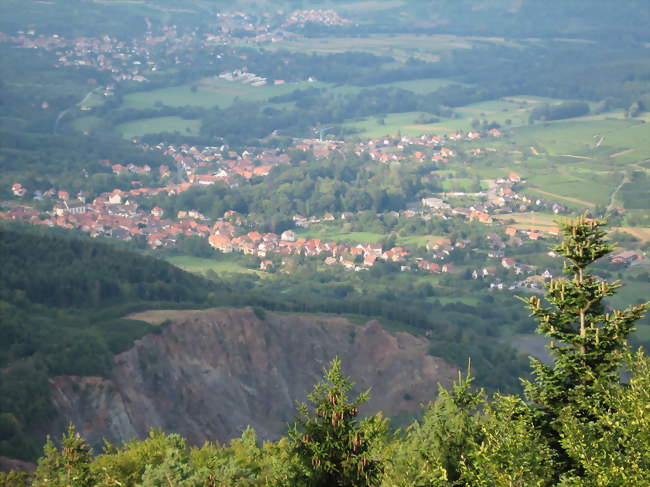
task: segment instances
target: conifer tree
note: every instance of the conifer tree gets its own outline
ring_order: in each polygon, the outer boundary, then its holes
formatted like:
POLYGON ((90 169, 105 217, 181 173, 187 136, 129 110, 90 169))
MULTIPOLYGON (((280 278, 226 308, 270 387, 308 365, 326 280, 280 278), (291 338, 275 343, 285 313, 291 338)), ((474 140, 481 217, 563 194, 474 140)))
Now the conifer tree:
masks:
POLYGON ((297 423, 289 433, 296 454, 303 466, 305 478, 295 485, 304 485, 312 487, 366 487, 378 485, 382 471, 382 463, 375 446, 386 436, 386 422, 379 414, 360 421, 358 417, 359 407, 368 400, 369 390, 352 400, 348 399, 348 394, 353 385, 349 379, 342 374, 340 359, 334 359, 325 373, 325 380, 315 386, 308 398, 312 406, 302 403, 298 405, 297 423))
POLYGON ((607 282, 589 273, 586 268, 612 250, 612 245, 605 242, 606 233, 602 229, 604 221, 583 217, 561 224, 563 241, 552 250, 565 257, 564 271, 568 278, 551 281, 547 286, 546 303, 534 295, 526 300, 532 316, 539 322, 538 332, 552 339, 549 347, 554 361, 552 365, 547 365, 536 359, 532 360, 534 381, 524 381, 526 395, 535 407, 536 423, 556 451, 559 464, 558 473, 572 471, 577 467, 561 445, 559 418, 565 408, 570 407, 578 419, 588 421, 591 417, 589 411, 601 395, 598 389, 619 383, 618 373, 628 352, 627 338, 632 331, 634 322, 643 316, 648 304, 632 306, 624 310, 607 311, 603 300, 612 295, 621 286, 620 282, 607 282))
POLYGON ((60 451, 49 437, 44 447, 44 456, 39 460, 33 484, 34 487, 95 487, 95 480, 90 468, 90 464, 92 460, 92 451, 89 445, 76 431, 71 424, 62 438, 60 451))
POLYGON ((445 487, 465 485, 461 479, 464 460, 474 451, 483 438, 478 410, 485 404, 484 390, 472 391, 473 378, 468 367, 467 376, 463 377, 460 372, 458 379, 450 390, 440 387, 438 399, 426 406, 423 420, 410 426, 403 440, 394 442, 389 448, 389 455, 383 487, 399 487, 407 485, 415 487, 445 487))

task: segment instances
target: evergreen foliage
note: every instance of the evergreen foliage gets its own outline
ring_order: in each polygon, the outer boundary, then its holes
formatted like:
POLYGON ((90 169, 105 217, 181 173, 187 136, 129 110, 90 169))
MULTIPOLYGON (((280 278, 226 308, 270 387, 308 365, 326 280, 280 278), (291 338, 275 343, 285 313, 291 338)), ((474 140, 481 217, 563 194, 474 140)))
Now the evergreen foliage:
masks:
POLYGON ((600 389, 614 386, 620 383, 619 371, 628 351, 627 340, 635 322, 643 316, 647 303, 630 307, 624 310, 606 311, 603 299, 613 295, 622 283, 605 281, 588 273, 586 267, 611 251, 612 246, 605 242, 604 221, 581 217, 574 221, 564 223, 561 228, 564 236, 563 242, 552 250, 566 258, 565 271, 569 279, 552 281, 547 287, 546 305, 534 295, 527 300, 530 311, 539 323, 538 331, 553 340, 549 348, 554 359, 553 365, 546 365, 532 358, 534 381, 525 381, 526 394, 536 408, 534 412, 537 424, 550 439, 561 466, 558 470, 571 474, 580 469, 575 460, 570 457, 560 442, 563 425, 559 419, 568 407, 578 420, 585 423, 595 419, 591 411, 596 401, 599 408, 607 408, 608 404, 599 402, 603 398, 600 389))
MULTIPOLYGON (((545 303, 535 296, 526 300, 541 332, 555 341, 550 347, 555 362, 550 366, 533 360, 534 379, 526 383, 526 399, 515 395, 495 395, 488 400, 482 390, 472 390, 472 377, 460 378, 449 391, 442 388, 436 401, 426 406, 423 419, 404 430, 388 435, 387 422, 380 414, 359 420, 359 407, 368 399, 368 390, 351 400, 352 382, 342 374, 340 361, 335 359, 308 397, 310 404, 299 404, 296 424, 284 439, 259 445, 252 428, 228 445, 209 444, 190 448, 179 435, 152 431, 147 439, 130 441, 121 447, 106 444, 103 454, 93 458, 86 442, 70 427, 58 447, 48 439, 31 486, 135 486, 218 487, 361 486, 404 487, 589 487, 650 485, 650 360, 640 351, 632 354, 626 340, 648 303, 619 311, 608 311, 602 300, 614 294, 620 283, 607 283, 588 273, 586 267, 609 252, 601 221, 583 218, 563 224, 564 242, 554 250, 567 258, 566 271, 570 278, 549 283, 545 303), (630 377, 626 384, 620 377, 630 377)), ((12 473, 0 476, 3 486, 24 487, 26 477, 12 473)), ((4 417, 3 429, 12 423, 4 417)))
POLYGON ((294 450, 303 468, 304 484, 313 487, 359 487, 379 485, 379 481, 382 471, 382 462, 377 450, 378 440, 384 437, 386 432, 386 422, 379 414, 358 421, 359 407, 368 400, 369 391, 364 392, 351 401, 347 396, 352 387, 351 381, 342 374, 340 360, 334 359, 325 374, 325 380, 315 386, 313 392, 308 395, 312 408, 303 403, 298 405, 297 425, 290 432, 294 450))

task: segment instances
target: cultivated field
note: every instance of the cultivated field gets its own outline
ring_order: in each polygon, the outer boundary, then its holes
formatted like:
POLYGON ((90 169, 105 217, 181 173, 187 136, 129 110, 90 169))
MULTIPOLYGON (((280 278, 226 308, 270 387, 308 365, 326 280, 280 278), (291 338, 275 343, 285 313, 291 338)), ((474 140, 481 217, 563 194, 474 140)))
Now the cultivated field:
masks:
POLYGON ((131 93, 125 96, 122 108, 134 108, 138 109, 153 108, 158 104, 162 104, 175 107, 186 106, 195 106, 208 107, 213 106, 226 107, 238 98, 249 101, 263 101, 274 96, 285 94, 297 89, 303 89, 309 86, 316 87, 321 87, 325 84, 304 82, 298 83, 289 83, 282 85, 268 85, 257 87, 235 82, 227 81, 214 77, 212 78, 205 78, 196 83, 141 92, 131 93))
POLYGON ((245 267, 242 263, 238 261, 238 256, 223 256, 219 259, 200 258, 191 256, 175 256, 167 259, 168 262, 189 272, 200 274, 204 274, 209 271, 213 271, 218 274, 221 273, 253 273, 262 276, 266 276, 266 273, 245 267))
POLYGON ((437 61, 441 52, 456 49, 468 49, 479 43, 512 44, 500 38, 462 37, 451 35, 428 35, 406 34, 391 35, 385 34, 374 34, 361 37, 320 37, 314 38, 308 37, 296 40, 285 40, 271 44, 270 49, 284 49, 295 52, 338 53, 353 51, 361 51, 368 52, 378 55, 390 56, 400 61, 404 61, 411 57, 415 57, 427 61, 437 61))

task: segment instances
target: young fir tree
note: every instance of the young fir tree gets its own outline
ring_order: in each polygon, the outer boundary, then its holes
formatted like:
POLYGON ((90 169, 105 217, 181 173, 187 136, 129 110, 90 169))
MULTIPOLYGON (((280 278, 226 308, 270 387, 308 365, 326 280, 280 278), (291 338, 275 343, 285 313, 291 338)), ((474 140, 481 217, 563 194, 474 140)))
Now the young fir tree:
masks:
POLYGON ((348 400, 348 393, 352 387, 350 380, 342 374, 340 359, 334 359, 325 374, 325 381, 316 385, 308 397, 313 406, 311 408, 303 403, 298 405, 297 425, 289 432, 294 451, 303 466, 304 476, 297 485, 303 485, 313 487, 364 487, 378 485, 382 471, 382 463, 377 453, 377 444, 386 436, 386 422, 380 415, 358 420, 359 406, 367 401, 369 393, 366 391, 353 400, 348 400))
POLYGON ((472 379, 468 368, 467 377, 463 377, 459 371, 459 377, 450 390, 440 387, 439 396, 436 401, 426 406, 423 420, 415 423, 409 427, 405 436, 401 441, 395 441, 387 448, 387 464, 382 487, 401 487, 406 485, 416 487, 449 487, 464 484, 461 478, 464 461, 477 447, 482 440, 481 421, 477 411, 485 404, 484 390, 472 391, 472 379))
POLYGON ((530 311, 539 323, 538 332, 551 338, 550 350, 555 363, 547 366, 538 360, 532 359, 534 381, 524 381, 526 395, 535 407, 535 422, 556 452, 558 465, 557 475, 574 472, 580 476, 580 467, 567 453, 561 442, 561 426, 559 419, 568 406, 579 420, 591 421, 590 410, 601 395, 599 391, 603 387, 619 384, 619 372, 628 351, 627 338, 632 331, 634 322, 643 316, 647 304, 632 306, 624 310, 607 311, 603 299, 613 295, 621 282, 607 282, 588 273, 586 267, 613 250, 605 240, 606 233, 602 229, 603 221, 582 217, 562 224, 563 242, 552 250, 566 258, 564 269, 569 278, 562 280, 553 280, 547 285, 546 304, 535 295, 527 300, 530 311))
POLYGON ((90 464, 92 460, 92 450, 86 441, 75 431, 71 424, 62 438, 60 451, 49 437, 44 447, 44 456, 39 459, 34 481, 32 485, 36 487, 92 487, 96 485, 95 479, 90 469, 90 464))

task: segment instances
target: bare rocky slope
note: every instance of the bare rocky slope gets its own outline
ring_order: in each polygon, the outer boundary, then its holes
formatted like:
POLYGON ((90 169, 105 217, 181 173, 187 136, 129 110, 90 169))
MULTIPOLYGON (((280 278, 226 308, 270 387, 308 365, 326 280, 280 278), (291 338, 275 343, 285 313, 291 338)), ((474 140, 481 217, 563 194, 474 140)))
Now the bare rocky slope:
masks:
POLYGON ((102 444, 102 437, 114 442, 122 442, 133 437, 143 437, 151 427, 182 434, 195 444, 210 440, 224 441, 240 435, 247 425, 253 426, 262 438, 275 438, 284 432, 294 416, 296 400, 304 400, 314 384, 321 380, 323 368, 337 355, 341 358, 344 372, 355 380, 357 392, 372 387, 372 398, 362 412, 371 413, 381 410, 387 415, 417 412, 421 404, 435 398, 438 383, 449 384, 457 371, 440 359, 427 354, 428 340, 405 333, 390 333, 373 320, 361 326, 342 318, 310 315, 265 313, 261 318, 251 309, 218 308, 198 311, 154 311, 135 315, 130 318, 155 322, 168 321, 159 334, 150 334, 137 341, 131 349, 116 356, 110 378, 59 376, 51 380, 54 403, 59 413, 59 420, 52 424, 52 434, 58 434, 69 421, 96 447, 102 444))

